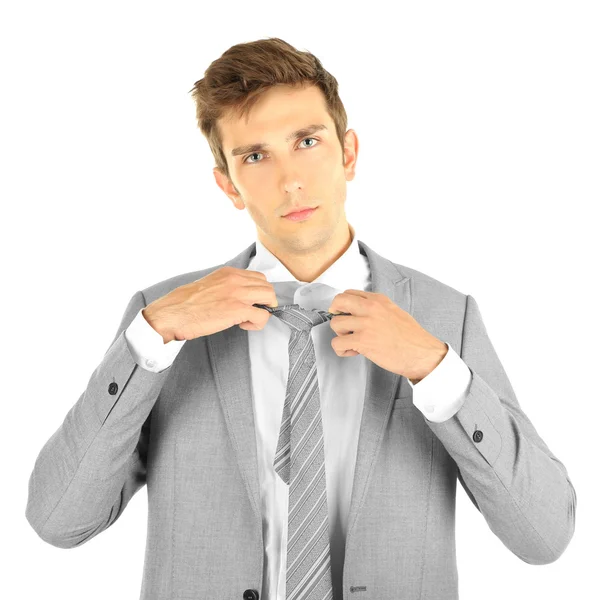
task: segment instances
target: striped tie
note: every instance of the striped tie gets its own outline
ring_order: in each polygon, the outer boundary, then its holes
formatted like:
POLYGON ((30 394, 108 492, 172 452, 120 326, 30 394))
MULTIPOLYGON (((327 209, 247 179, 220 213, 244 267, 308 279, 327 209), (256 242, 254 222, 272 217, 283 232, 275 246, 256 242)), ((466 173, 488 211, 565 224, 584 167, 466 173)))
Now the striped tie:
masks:
POLYGON ((289 304, 275 308, 254 304, 267 310, 287 324, 292 329, 288 345, 289 359, 288 381, 278 444, 273 467, 284 482, 290 484, 289 495, 288 530, 286 577, 286 600, 331 600, 333 596, 330 556, 329 527, 324 454, 324 443, 315 355, 311 334, 312 327, 328 321, 335 315, 326 311, 305 309, 296 304, 289 304))

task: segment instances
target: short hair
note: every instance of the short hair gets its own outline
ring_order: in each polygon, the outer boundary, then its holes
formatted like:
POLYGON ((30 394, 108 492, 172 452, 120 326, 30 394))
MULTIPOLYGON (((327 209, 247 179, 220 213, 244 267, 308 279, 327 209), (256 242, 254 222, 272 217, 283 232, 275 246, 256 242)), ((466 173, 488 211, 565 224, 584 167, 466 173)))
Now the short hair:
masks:
POLYGON ((256 102, 269 88, 280 84, 301 87, 315 85, 321 89, 325 100, 326 110, 334 123, 343 154, 344 141, 347 125, 347 115, 338 93, 338 83, 335 77, 325 70, 318 58, 311 53, 299 51, 281 39, 272 37, 232 46, 209 65, 204 74, 204 78, 196 81, 190 92, 196 106, 196 116, 198 127, 207 140, 216 163, 216 167, 230 179, 228 165, 222 146, 222 133, 218 125, 218 119, 230 112, 247 119, 249 112, 256 102))

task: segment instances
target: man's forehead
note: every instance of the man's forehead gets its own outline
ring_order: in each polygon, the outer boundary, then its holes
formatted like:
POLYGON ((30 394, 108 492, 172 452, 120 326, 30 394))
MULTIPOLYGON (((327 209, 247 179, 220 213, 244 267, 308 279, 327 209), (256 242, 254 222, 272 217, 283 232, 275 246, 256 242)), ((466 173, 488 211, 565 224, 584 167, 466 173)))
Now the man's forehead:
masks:
MULTIPOLYGON (((230 111, 220 119, 224 151, 230 156, 242 146, 268 146, 267 136, 274 142, 281 140, 289 142, 305 129, 327 131, 332 129, 333 124, 327 110, 321 90, 314 86, 302 89, 291 89, 287 86, 276 86, 275 91, 271 90, 253 106, 251 113, 241 116, 238 112, 230 111), (306 96, 314 96, 314 102, 306 96)), ((238 150, 233 155, 239 154, 238 150)))

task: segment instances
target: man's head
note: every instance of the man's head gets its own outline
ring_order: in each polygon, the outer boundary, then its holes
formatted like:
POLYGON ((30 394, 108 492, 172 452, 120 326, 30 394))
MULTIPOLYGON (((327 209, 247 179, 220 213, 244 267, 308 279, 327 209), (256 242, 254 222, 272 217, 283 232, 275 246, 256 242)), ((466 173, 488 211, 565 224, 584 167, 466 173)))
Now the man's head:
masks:
POLYGON ((337 93, 337 80, 323 69, 318 59, 308 52, 299 52, 277 37, 232 47, 210 65, 203 80, 197 81, 192 91, 196 102, 199 127, 207 139, 216 162, 213 172, 218 185, 240 211, 246 207, 257 228, 258 239, 269 249, 293 254, 318 253, 320 247, 335 246, 335 240, 347 241, 348 227, 345 214, 346 182, 354 178, 359 142, 353 129, 346 132, 347 116, 337 93), (292 221, 283 217, 290 211, 304 206, 319 207, 306 221, 292 221), (260 148, 249 148, 257 144, 265 144, 260 148), (296 133, 314 125, 318 127, 296 133))

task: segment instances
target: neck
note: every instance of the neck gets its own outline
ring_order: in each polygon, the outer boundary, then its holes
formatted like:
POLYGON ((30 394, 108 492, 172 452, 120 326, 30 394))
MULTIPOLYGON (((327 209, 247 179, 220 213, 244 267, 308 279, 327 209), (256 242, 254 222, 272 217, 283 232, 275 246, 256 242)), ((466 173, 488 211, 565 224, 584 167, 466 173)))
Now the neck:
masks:
POLYGON ((296 252, 273 246, 270 241, 259 238, 261 242, 288 270, 297 280, 308 283, 314 281, 334 263, 350 246, 354 237, 354 229, 345 221, 334 234, 317 248, 296 252))

